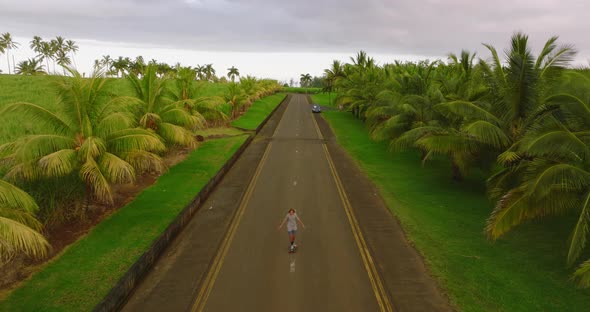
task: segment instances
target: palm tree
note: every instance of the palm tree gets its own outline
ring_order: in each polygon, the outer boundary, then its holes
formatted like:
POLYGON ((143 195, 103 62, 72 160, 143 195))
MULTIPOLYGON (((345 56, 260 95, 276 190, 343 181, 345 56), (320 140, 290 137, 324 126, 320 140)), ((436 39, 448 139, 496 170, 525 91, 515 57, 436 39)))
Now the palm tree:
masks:
POLYGON ((71 56, 74 63, 74 66, 77 67, 76 64, 74 56, 75 54, 79 49, 79 48, 73 40, 67 40, 65 43, 65 47, 67 51, 67 52, 71 53, 71 56))
POLYGON ((200 96, 199 93, 202 82, 195 83, 196 71, 190 67, 182 67, 177 63, 177 69, 176 76, 174 80, 175 88, 171 88, 177 92, 171 91, 169 97, 179 106, 184 107, 187 111, 198 119, 197 127, 202 127, 208 122, 216 123, 220 121, 224 121, 228 119, 226 115, 221 110, 220 105, 223 104, 223 98, 216 96, 200 96))
POLYGON ((5 52, 7 56, 7 62, 8 66, 9 74, 11 73, 10 62, 9 53, 11 49, 16 49, 20 44, 14 41, 13 40, 10 34, 8 32, 1 35, 0 40, 0 46, 3 54, 5 52))
POLYGON ((245 105, 247 96, 239 84, 231 82, 228 86, 227 90, 224 94, 224 101, 230 105, 231 109, 232 119, 236 118, 245 105))
POLYGON ((324 87, 323 91, 328 92, 329 98, 329 103, 332 104, 331 97, 331 92, 334 91, 334 87, 337 82, 337 80, 343 78, 345 74, 344 73, 343 67, 340 61, 334 60, 332 64, 331 68, 324 70, 324 87))
POLYGON ((243 91, 246 97, 244 107, 246 107, 251 104, 251 102, 258 100, 261 96, 262 89, 257 78, 253 76, 248 75, 245 77, 241 77, 239 86, 243 91))
POLYGON ((206 64, 203 70, 205 80, 210 81, 214 80, 216 78, 215 76, 216 72, 214 68, 213 69, 212 64, 206 64))
POLYGON ((157 65, 151 64, 147 66, 141 79, 131 72, 127 77, 128 81, 132 84, 135 93, 134 96, 123 96, 119 98, 120 101, 130 103, 137 107, 137 116, 140 126, 144 129, 148 129, 158 134, 164 141, 167 146, 178 145, 190 147, 194 147, 196 143, 190 129, 193 129, 200 124, 200 120, 191 114, 176 102, 165 96, 167 92, 166 87, 167 78, 160 79, 157 75, 157 65))
POLYGON ((199 65, 197 65, 195 69, 198 81, 199 80, 205 80, 205 66, 199 65))
POLYGON ((26 75, 34 75, 45 74, 44 69, 43 71, 43 66, 38 59, 34 58, 33 58, 21 62, 17 65, 15 73, 17 74, 26 75))
POLYGON ((118 102, 106 99, 105 80, 100 73, 94 73, 90 79, 85 79, 76 71, 68 68, 72 77, 64 78, 56 83, 60 101, 60 112, 54 112, 33 103, 20 102, 7 105, 2 109, 1 114, 19 114, 43 125, 44 132, 25 136, 6 144, 0 149, 5 151, 2 160, 10 165, 6 177, 29 181, 52 178, 65 179, 75 177, 85 188, 86 208, 91 199, 111 204, 113 201, 110 183, 126 183, 134 181, 137 171, 152 170, 161 170, 163 166, 161 159, 154 152, 162 152, 165 148, 158 136, 149 131, 137 128, 133 114, 118 102))
POLYGON ((30 43, 30 48, 35 52, 39 54, 41 53, 41 49, 43 41, 41 37, 37 36, 34 36, 30 43))
POLYGON ((439 132, 431 136, 431 144, 438 144, 455 151, 462 148, 466 154, 479 157, 501 154, 499 159, 506 167, 498 176, 508 175, 512 177, 515 168, 519 167, 519 158, 514 152, 526 128, 535 122, 535 112, 543 107, 545 99, 549 98, 550 84, 561 73, 560 69, 572 59, 575 52, 570 46, 557 47, 555 44, 557 37, 550 38, 536 60, 527 46, 528 37, 517 32, 511 39, 511 49, 507 51, 507 66, 503 66, 494 47, 486 45, 492 53, 494 66, 490 67, 485 61, 480 62, 483 78, 488 79, 489 95, 486 95, 488 87, 481 87, 481 81, 476 81, 477 75, 472 75, 472 57, 463 53, 460 61, 455 63, 454 67, 460 70, 455 85, 461 87, 453 91, 448 87, 454 83, 442 82, 443 90, 447 90, 448 101, 436 107, 436 110, 450 120, 454 120, 454 131, 439 132), (455 148, 450 147, 450 143, 460 144, 455 148))
POLYGON ((129 66, 129 71, 133 72, 135 75, 139 76, 144 72, 146 65, 143 57, 141 56, 137 56, 135 59, 135 61, 131 62, 129 66))
POLYGON ((71 64, 71 61, 67 54, 68 53, 64 50, 58 50, 55 58, 58 64, 58 65, 62 66, 64 74, 65 76, 66 74, 66 67, 71 64))
POLYGON ((100 61, 103 65, 106 71, 106 74, 109 75, 109 73, 111 70, 112 63, 113 61, 110 55, 103 55, 101 61, 100 61))
POLYGON ((42 224, 35 218, 34 213, 40 209, 31 196, 15 186, 5 181, 0 179, 0 263, 4 263, 17 253, 24 253, 30 257, 39 258, 45 257, 50 247, 48 242, 39 232, 42 228, 42 224))
POLYGON ((126 57, 126 58, 119 56, 117 59, 111 62, 111 67, 113 71, 117 76, 118 77, 123 77, 128 70, 131 62, 130 58, 126 57))
POLYGON ((52 52, 52 58, 54 61, 54 73, 56 72, 55 67, 55 63, 57 62, 58 64, 63 66, 64 65, 60 64, 60 58, 62 63, 66 65, 69 64, 69 57, 67 63, 67 64, 63 62, 66 62, 67 55, 66 57, 67 52, 65 52, 65 40, 62 36, 57 36, 56 38, 51 40, 50 43, 51 48, 52 52))
POLYGON ((311 82, 312 78, 310 74, 308 73, 306 74, 301 74, 300 77, 300 83, 302 87, 309 87, 309 83, 311 82))
POLYGON ((228 75, 227 73, 228 78, 230 78, 232 82, 235 82, 235 77, 240 75, 238 69, 236 67, 232 66, 231 68, 228 68, 228 75))
POLYGON ((49 60, 54 58, 54 52, 52 46, 49 42, 40 42, 41 45, 39 49, 39 56, 43 59, 45 59, 47 67, 46 67, 48 74, 50 69, 49 64, 49 60))

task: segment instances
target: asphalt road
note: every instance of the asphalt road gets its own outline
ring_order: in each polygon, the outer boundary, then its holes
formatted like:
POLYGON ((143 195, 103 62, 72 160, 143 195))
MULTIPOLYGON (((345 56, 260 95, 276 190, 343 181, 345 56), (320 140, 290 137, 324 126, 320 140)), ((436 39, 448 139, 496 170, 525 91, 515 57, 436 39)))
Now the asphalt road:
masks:
MULTIPOLYGON (((207 207, 217 200, 216 206, 238 206, 235 218, 227 218, 226 226, 208 230, 223 231, 230 228, 228 234, 218 235, 224 239, 207 245, 201 234, 208 225, 207 218, 214 218, 215 209, 211 210, 212 216, 197 214, 185 230, 176 240, 125 306, 124 311, 199 311, 379 311, 378 295, 368 273, 367 262, 363 260, 352 229, 325 152, 324 142, 319 134, 308 103, 303 95, 294 95, 265 148, 264 156, 234 166, 250 172, 242 177, 230 171, 221 184, 244 179, 249 188, 245 191, 224 195, 215 194, 202 206, 207 207), (297 232, 298 251, 294 254, 288 253, 289 240, 285 227, 278 232, 277 226, 290 208, 294 208, 307 227, 297 232), (218 254, 213 262, 205 256, 210 254, 218 254), (221 242, 221 250, 213 252, 211 248, 218 248, 221 242)), ((222 185, 221 189, 239 189, 222 185)))
POLYGON ((210 294, 203 305, 205 311, 378 311, 377 302, 348 220, 322 145, 324 144, 317 133, 310 107, 302 95, 293 98, 276 130, 250 197, 218 274, 215 278, 210 294), (304 230, 300 226, 297 235, 298 253, 288 254, 288 237, 285 226, 280 232, 276 228, 289 209, 293 207, 306 226, 304 230))

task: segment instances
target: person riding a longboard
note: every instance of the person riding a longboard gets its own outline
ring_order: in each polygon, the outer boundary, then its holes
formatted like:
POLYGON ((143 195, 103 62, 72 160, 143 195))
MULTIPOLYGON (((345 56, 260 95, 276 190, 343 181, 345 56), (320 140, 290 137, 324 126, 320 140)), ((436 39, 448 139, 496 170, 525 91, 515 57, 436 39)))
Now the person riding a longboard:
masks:
POLYGON ((305 226, 302 221, 297 215, 294 208, 290 208, 287 214, 280 224, 277 229, 280 230, 285 223, 286 221, 287 225, 287 230, 289 235, 290 243, 290 252, 294 252, 294 251, 297 246, 295 243, 295 237, 297 229, 297 223, 298 221, 305 230, 305 226))

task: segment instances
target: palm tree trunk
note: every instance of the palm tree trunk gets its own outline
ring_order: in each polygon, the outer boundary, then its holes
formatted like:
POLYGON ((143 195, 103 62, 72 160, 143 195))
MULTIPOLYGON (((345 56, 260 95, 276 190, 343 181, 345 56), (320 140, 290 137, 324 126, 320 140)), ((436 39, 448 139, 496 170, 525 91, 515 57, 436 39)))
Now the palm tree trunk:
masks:
POLYGON ((454 160, 454 159, 451 158, 451 159, 452 179, 455 181, 463 181, 463 176, 459 167, 454 160))
POLYGON ((9 74, 11 74, 10 63, 9 54, 9 50, 8 48, 6 53, 7 57, 7 62, 9 74))

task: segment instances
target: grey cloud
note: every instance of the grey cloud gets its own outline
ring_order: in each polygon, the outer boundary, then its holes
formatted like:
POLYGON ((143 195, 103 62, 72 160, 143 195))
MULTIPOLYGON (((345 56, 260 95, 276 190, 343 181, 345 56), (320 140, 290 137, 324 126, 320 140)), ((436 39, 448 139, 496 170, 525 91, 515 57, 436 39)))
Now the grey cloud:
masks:
POLYGON ((590 51, 590 44, 583 39, 590 28, 590 21, 585 16, 585 5, 583 0, 505 0, 493 1, 471 0, 423 0, 419 1, 353 0, 309 0, 287 1, 265 0, 177 0, 173 1, 157 0, 96 0, 74 1, 65 0, 45 1, 24 0, 11 4, 0 2, 0 19, 3 23, 1 32, 8 31, 15 35, 31 37, 35 35, 48 36, 62 35, 66 37, 151 44, 177 48, 228 51, 323 51, 351 53, 363 49, 376 53, 414 54, 429 56, 439 56, 465 49, 486 53, 481 43, 485 42, 499 47, 505 46, 514 31, 522 31, 530 35, 532 42, 539 46, 552 35, 560 35, 560 42, 574 44, 585 59, 590 51))

